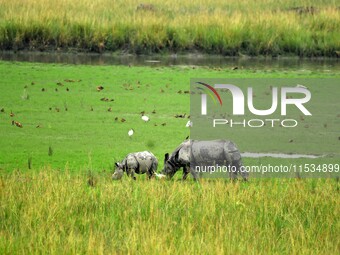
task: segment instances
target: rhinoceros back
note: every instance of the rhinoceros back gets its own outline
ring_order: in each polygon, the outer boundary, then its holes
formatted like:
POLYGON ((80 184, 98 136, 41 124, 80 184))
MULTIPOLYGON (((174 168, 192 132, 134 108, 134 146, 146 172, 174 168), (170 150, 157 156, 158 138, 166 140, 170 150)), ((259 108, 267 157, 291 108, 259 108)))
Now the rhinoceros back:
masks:
POLYGON ((148 171, 152 166, 154 162, 155 158, 155 157, 152 153, 147 151, 143 151, 143 152, 132 153, 127 156, 127 164, 129 168, 133 168, 137 170, 136 171, 138 174, 139 172, 142 173, 148 171))
POLYGON ((221 140, 203 141, 191 140, 191 162, 210 164, 215 163, 226 163, 231 164, 234 160, 233 156, 235 152, 239 152, 236 146, 233 142, 225 140, 221 140))

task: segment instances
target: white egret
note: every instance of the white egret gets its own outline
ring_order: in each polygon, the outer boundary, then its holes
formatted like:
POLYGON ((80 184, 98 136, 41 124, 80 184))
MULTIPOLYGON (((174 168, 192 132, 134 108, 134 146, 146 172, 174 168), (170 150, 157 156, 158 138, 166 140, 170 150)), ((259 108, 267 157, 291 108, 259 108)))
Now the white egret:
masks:
POLYGON ((132 129, 131 128, 128 132, 129 137, 132 137, 133 133, 134 135, 134 130, 132 129))
POLYGON ((147 122, 151 119, 147 116, 144 115, 141 117, 143 121, 147 122))

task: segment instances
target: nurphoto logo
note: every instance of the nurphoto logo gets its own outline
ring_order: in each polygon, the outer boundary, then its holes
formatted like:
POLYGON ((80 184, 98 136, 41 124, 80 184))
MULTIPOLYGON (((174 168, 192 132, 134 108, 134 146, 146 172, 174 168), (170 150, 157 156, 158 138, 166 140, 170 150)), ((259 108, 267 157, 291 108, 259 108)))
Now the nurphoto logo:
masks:
POLYGON ((223 104, 222 96, 220 95, 219 91, 231 93, 232 104, 231 112, 233 116, 245 116, 245 106, 251 114, 258 116, 266 116, 265 119, 254 118, 235 121, 231 118, 213 118, 212 123, 213 127, 220 125, 230 125, 230 127, 241 126, 247 126, 255 128, 264 127, 267 123, 273 128, 278 122, 281 127, 296 127, 298 123, 297 119, 288 118, 280 119, 274 118, 270 118, 270 116, 278 111, 278 106, 280 101, 280 115, 285 117, 288 115, 287 110, 288 107, 296 107, 303 115, 308 116, 312 115, 306 106, 311 99, 311 93, 305 85, 298 84, 294 87, 277 87, 271 86, 271 106, 266 109, 259 109, 254 106, 254 91, 257 90, 250 86, 246 88, 246 96, 239 86, 232 84, 226 84, 216 83, 212 85, 205 82, 197 81, 191 94, 200 93, 201 116, 204 116, 208 114, 208 99, 214 103, 210 105, 215 109, 222 108, 222 111, 230 112, 229 108, 230 104, 223 104), (293 99, 292 95, 295 95, 293 99))

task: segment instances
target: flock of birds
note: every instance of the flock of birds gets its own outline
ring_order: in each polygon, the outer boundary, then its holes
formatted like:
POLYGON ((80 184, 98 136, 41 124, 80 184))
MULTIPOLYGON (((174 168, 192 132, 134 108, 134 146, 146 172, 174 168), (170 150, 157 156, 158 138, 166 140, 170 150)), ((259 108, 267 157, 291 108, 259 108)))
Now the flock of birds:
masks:
MULTIPOLYGON (((187 116, 185 112, 184 114, 177 114, 173 117, 178 118, 187 118, 189 119, 184 127, 189 128, 193 127, 192 121, 190 121, 190 115, 187 116)), ((145 122, 145 123, 150 121, 150 117, 146 115, 145 116, 145 111, 143 111, 139 114, 141 114, 141 120, 145 122)), ((21 128, 23 128, 23 124, 18 121, 12 119, 11 124, 14 126, 21 128)), ((134 135, 135 131, 132 127, 127 133, 130 138, 134 135)), ((109 99, 109 98, 104 97, 99 100, 109 102, 111 102, 115 100, 113 98, 109 99)), ((99 92, 105 89, 102 85, 98 85, 95 89, 99 92)), ((309 89, 305 85, 297 84, 296 87, 298 88, 309 89)), ((191 92, 189 91, 184 91, 180 90, 176 93, 181 94, 188 94, 191 92)), ((68 82, 79 82, 82 80, 76 80, 66 79, 63 81, 68 82)), ((9 115, 12 118, 16 115, 11 111, 9 115)), ((60 82, 57 82, 57 85, 62 87, 64 84, 60 82)), ((0 113, 4 113, 6 109, 2 108, 1 107, 0 112, 0 113)), ((126 119, 122 118, 120 118, 121 123, 122 122, 126 122, 126 119)), ((113 111, 111 107, 110 106, 107 110, 109 112, 113 111)), ((54 109, 58 112, 61 110, 57 107, 54 109)), ((152 110, 152 114, 156 114, 156 110, 152 110)), ((300 120, 304 120, 304 116, 300 116, 300 120)), ((166 122, 165 122, 159 125, 166 126, 166 122)), ((120 119, 117 117, 115 117, 115 121, 117 121, 120 119)), ((36 128, 40 128, 42 126, 38 125, 37 124, 36 128)), ((42 88, 41 91, 46 91, 45 88, 42 88)), ((327 128, 327 124, 324 124, 324 128, 327 128)), ((67 86, 66 91, 70 91, 68 87, 67 86)), ((310 126, 306 125, 303 127, 307 128, 310 126)), ((31 85, 35 85, 34 81, 33 83, 32 81, 31 85)), ((67 111, 67 107, 65 105, 65 111, 67 111)), ((93 111, 93 107, 91 105, 91 111, 93 111)), ((290 144, 294 140, 289 140, 290 144)), ((52 110, 51 106, 48 110, 52 110)), ((156 122, 153 126, 157 126, 156 122)), ((337 117, 340 117, 340 114, 338 114, 337 117)), ((27 87, 28 86, 23 87, 26 89, 27 87)), ((340 137, 338 137, 338 140, 340 140, 340 137)), ((58 91, 57 87, 55 90, 58 91)), ((138 84, 140 84, 139 81, 138 84)))
MULTIPOLYGON (((149 122, 150 120, 150 116, 149 118, 146 114, 145 116, 145 111, 141 111, 141 120, 145 122, 149 122)), ((185 112, 184 114, 177 114, 173 117, 178 118, 186 118, 190 119, 190 115, 187 116, 185 112)), ((14 120, 12 120, 11 124, 16 126, 23 129, 23 125, 19 122, 14 120)), ((135 131, 132 127, 128 132, 128 136, 131 138, 134 135, 135 131)), ((100 99, 101 101, 110 102, 114 101, 113 97, 112 99, 104 97, 100 99)), ((100 92, 105 89, 102 85, 98 85, 95 89, 99 92, 100 92)), ((185 126, 185 127, 190 128, 192 127, 192 123, 189 119, 188 121, 185 126)), ((63 81, 68 82, 79 82, 82 80, 78 80, 66 79, 63 81)), ((181 90, 176 93, 183 94, 181 93, 187 94, 191 93, 189 92, 191 91, 183 91, 181 90)), ((56 84, 61 87, 65 85, 61 82, 57 82, 56 84)), ((109 107, 106 111, 111 112, 112 111, 112 107, 109 107)), ((5 108, 1 108, 0 110, 3 114, 5 112, 5 108)), ((122 122, 126 122, 126 119, 122 118, 120 118, 121 123, 122 122)), ((57 112, 60 112, 60 109, 58 107, 54 107, 57 112)), ((11 110, 10 117, 14 117, 15 115, 11 110)), ((166 122, 159 124, 162 126, 166 126, 166 122)), ((41 88, 42 93, 43 92, 47 91, 46 90, 45 88, 41 88)), ((156 110, 152 110, 152 114, 156 114, 156 110)), ((115 117, 115 121, 117 121, 120 119, 117 117, 115 117)), ((35 82, 31 82, 31 85, 35 85, 35 82)), ((94 110, 92 106, 91 106, 90 110, 92 111, 94 110)), ((70 90, 67 86, 66 91, 70 91, 70 90)), ((42 126, 38 125, 35 127, 38 128, 42 126)), ((28 87, 27 85, 23 87, 26 89, 28 87)), ((52 108, 52 107, 48 108, 51 112, 52 108)), ((55 88, 56 93, 58 90, 58 88, 55 88)), ((67 107, 65 107, 65 111, 67 111, 67 107)), ((156 122, 153 126, 157 126, 156 122)))

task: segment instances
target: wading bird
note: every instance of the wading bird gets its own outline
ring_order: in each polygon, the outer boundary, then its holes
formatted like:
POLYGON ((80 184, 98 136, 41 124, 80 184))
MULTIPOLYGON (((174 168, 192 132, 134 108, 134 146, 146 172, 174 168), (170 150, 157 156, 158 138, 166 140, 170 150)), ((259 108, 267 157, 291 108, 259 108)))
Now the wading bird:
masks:
POLYGON ((128 132, 129 137, 132 137, 133 133, 134 135, 134 130, 132 129, 131 128, 128 132))
POLYGON ((147 122, 151 119, 147 116, 144 115, 141 117, 143 121, 147 122))

